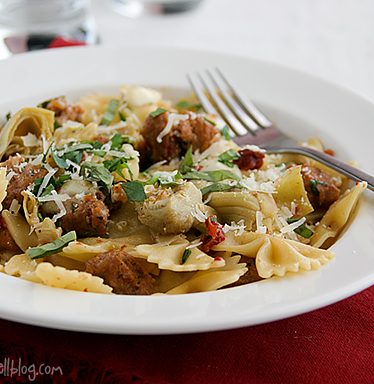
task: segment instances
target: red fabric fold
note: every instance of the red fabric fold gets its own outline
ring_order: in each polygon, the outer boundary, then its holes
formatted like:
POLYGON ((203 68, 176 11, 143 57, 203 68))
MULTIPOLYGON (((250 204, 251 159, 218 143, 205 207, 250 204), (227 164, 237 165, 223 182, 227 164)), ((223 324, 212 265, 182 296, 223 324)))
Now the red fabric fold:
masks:
MULTIPOLYGON (((0 365, 5 357, 14 359, 21 358, 24 364, 47 364, 51 366, 61 366, 64 375, 38 376, 34 382, 78 383, 153 383, 157 384, 176 383, 233 383, 237 384, 244 383, 366 384, 374 384, 374 286, 337 304, 302 315, 268 324, 227 331, 185 335, 157 336, 128 336, 106 335, 61 331, 24 325, 4 320, 0 322, 0 365)), ((10 380, 0 374, 0 382, 28 382, 23 376, 10 380)))

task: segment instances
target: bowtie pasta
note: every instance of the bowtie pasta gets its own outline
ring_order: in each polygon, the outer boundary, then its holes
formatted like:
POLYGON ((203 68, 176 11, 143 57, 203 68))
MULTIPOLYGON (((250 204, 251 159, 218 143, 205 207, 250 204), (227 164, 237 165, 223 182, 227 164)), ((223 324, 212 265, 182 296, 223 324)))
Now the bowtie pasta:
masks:
MULTIPOLYGON (((336 239, 346 225, 366 185, 362 182, 352 186, 344 177, 315 162, 300 156, 271 155, 255 145, 240 147, 232 141, 228 126, 218 126, 216 116, 205 113, 193 97, 174 103, 164 99, 159 91, 136 86, 123 86, 116 95, 89 94, 72 104, 63 95, 7 115, 0 131, 0 272, 46 286, 89 292, 133 295, 178 294, 215 290, 320 267, 335 256, 328 248, 336 239)), ((314 139, 305 144, 324 151, 322 144, 314 139)))

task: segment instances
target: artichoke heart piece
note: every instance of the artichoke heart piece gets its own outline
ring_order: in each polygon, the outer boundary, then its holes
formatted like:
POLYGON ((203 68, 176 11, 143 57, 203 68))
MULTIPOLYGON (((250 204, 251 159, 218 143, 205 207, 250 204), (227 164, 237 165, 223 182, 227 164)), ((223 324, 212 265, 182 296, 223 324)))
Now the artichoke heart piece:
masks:
POLYGON ((150 194, 145 202, 136 204, 136 208, 140 222, 148 226, 153 231, 157 233, 170 234, 175 234, 184 233, 191 229, 194 219, 191 213, 194 206, 202 203, 202 196, 200 190, 195 187, 193 183, 188 182, 173 189, 158 189, 150 194))
POLYGON ((19 143, 21 137, 25 136, 30 133, 39 138, 43 135, 47 140, 52 136, 54 128, 54 112, 41 108, 28 107, 21 109, 11 117, 4 127, 0 130, 0 158, 2 157, 12 143, 19 143))
POLYGON ((238 222, 243 219, 247 228, 252 228, 256 217, 256 211, 260 210, 260 205, 256 195, 252 193, 232 192, 212 192, 210 200, 208 204, 211 207, 215 209, 221 219, 225 222, 229 224, 232 222, 238 222))

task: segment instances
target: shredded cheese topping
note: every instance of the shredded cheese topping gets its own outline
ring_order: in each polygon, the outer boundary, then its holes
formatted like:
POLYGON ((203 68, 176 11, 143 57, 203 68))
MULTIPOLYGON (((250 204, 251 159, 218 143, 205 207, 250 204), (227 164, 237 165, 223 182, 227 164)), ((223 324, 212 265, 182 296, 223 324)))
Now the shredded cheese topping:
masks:
POLYGON ((190 116, 186 114, 182 114, 170 113, 169 112, 168 121, 165 127, 159 134, 157 137, 156 142, 161 143, 164 137, 168 134, 169 134, 174 125, 177 125, 180 121, 184 121, 189 119, 190 116))

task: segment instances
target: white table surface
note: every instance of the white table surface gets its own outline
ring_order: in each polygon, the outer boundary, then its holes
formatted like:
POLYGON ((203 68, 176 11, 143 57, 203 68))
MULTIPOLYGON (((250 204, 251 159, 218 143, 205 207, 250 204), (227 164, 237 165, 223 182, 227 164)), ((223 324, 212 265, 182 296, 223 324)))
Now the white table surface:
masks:
POLYGON ((242 54, 282 64, 306 71, 338 83, 374 100, 374 0, 204 0, 200 7, 192 11, 175 15, 155 15, 132 19, 117 14, 110 8, 110 0, 92 0, 94 13, 102 43, 107 44, 156 45, 192 48, 242 54))

